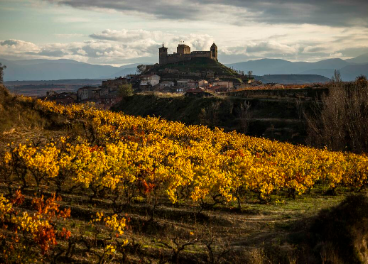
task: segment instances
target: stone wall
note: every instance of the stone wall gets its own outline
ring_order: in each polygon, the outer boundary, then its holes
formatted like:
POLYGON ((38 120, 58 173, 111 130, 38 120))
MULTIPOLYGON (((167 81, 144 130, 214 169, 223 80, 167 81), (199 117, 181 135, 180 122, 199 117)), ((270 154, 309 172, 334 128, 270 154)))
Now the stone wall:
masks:
POLYGON ((196 51, 198 52, 193 52, 189 54, 171 54, 167 55, 165 60, 162 61, 166 62, 161 64, 164 64, 175 63, 183 61, 189 61, 193 58, 211 58, 211 52, 209 51, 196 51))
POLYGON ((194 51, 196 52, 192 52, 191 55, 192 58, 197 57, 195 58, 200 57, 204 57, 211 58, 211 52, 209 51, 194 51))
POLYGON ((167 55, 166 60, 166 64, 175 63, 182 61, 190 61, 191 59, 191 54, 183 54, 185 55, 179 54, 169 54, 171 55, 167 55))
POLYGON ((172 63, 176 63, 184 61, 189 61, 193 58, 208 58, 212 59, 217 60, 216 54, 214 52, 210 51, 196 51, 189 53, 190 52, 190 48, 188 46, 184 45, 179 45, 178 48, 178 53, 171 54, 167 54, 167 48, 163 47, 162 46, 159 50, 159 61, 160 65, 163 65, 172 63))

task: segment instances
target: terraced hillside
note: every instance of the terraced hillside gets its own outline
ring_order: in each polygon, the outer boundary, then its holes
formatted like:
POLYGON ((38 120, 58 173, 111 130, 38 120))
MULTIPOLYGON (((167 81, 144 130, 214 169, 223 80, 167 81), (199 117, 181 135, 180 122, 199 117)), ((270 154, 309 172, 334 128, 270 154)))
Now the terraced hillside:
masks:
POLYGON ((368 176, 367 156, 348 153, 332 152, 245 136, 234 132, 227 133, 219 129, 212 130, 202 126, 187 126, 178 122, 170 122, 157 118, 136 117, 94 109, 86 105, 62 106, 26 98, 13 97, 3 89, 1 97, 2 111, 21 113, 28 111, 40 122, 32 128, 11 117, 1 134, 0 173, 0 218, 1 262, 8 263, 242 263, 364 263, 367 259, 366 243, 368 211, 364 210, 368 205, 365 189, 368 176), (344 199, 352 193, 356 196, 344 199))

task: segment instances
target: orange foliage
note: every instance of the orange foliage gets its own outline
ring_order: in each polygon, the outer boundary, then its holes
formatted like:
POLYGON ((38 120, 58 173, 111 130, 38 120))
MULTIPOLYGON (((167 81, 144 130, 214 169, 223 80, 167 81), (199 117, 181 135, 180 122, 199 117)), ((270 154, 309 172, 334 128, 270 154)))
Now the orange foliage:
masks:
POLYGON ((38 230, 35 234, 35 236, 34 241, 40 246, 42 254, 44 254, 48 253, 48 252, 52 246, 54 246, 57 244, 55 231, 53 227, 51 226, 39 226, 38 230))
POLYGON ((24 194, 23 196, 20 190, 17 190, 15 193, 15 197, 13 198, 12 203, 14 205, 19 205, 23 204, 24 200, 24 194))

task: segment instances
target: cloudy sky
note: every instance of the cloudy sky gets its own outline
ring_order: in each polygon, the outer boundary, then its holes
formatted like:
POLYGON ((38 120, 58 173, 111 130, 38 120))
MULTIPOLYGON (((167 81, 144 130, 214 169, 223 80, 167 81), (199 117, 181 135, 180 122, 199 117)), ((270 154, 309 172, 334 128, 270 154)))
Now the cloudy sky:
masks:
POLYGON ((158 47, 165 43, 169 48, 169 52, 173 52, 177 44, 182 40, 194 50, 208 50, 214 41, 219 47, 219 60, 224 63, 237 62, 262 58, 278 58, 293 61, 315 61, 331 58, 351 58, 368 52, 368 0, 362 0, 191 0, 0 0, 0 58, 12 60, 35 59, 69 59, 96 64, 122 65, 132 63, 154 63, 158 61, 158 47))

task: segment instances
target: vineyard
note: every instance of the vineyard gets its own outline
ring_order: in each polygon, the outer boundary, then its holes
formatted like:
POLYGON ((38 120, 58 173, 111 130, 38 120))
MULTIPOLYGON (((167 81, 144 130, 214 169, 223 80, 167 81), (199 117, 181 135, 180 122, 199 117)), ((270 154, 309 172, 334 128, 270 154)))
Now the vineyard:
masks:
MULTIPOLYGON (((234 132, 225 132, 219 129, 212 130, 204 126, 187 126, 178 122, 169 122, 156 117, 141 118, 96 109, 87 105, 64 106, 28 98, 18 98, 21 104, 26 105, 45 117, 62 122, 63 129, 49 136, 21 138, 4 146, 0 162, 0 218, 2 229, 0 236, 0 260, 5 263, 66 262, 89 263, 132 263, 169 262, 180 263, 193 262, 228 263, 235 262, 236 254, 229 240, 236 241, 237 234, 249 232, 251 223, 243 224, 251 208, 261 208, 270 214, 263 217, 271 222, 284 221, 282 213, 277 216, 270 211, 286 203, 293 204, 310 202, 315 205, 321 201, 323 207, 334 205, 344 197, 337 193, 352 193, 363 192, 368 183, 368 156, 349 153, 335 152, 250 137, 234 132), (332 195, 328 203, 322 201, 327 199, 322 194, 332 195), (220 240, 227 231, 228 241, 220 240)), ((256 230, 266 230, 269 226, 261 225, 256 230)), ((248 258, 256 258, 254 251, 248 258)))

